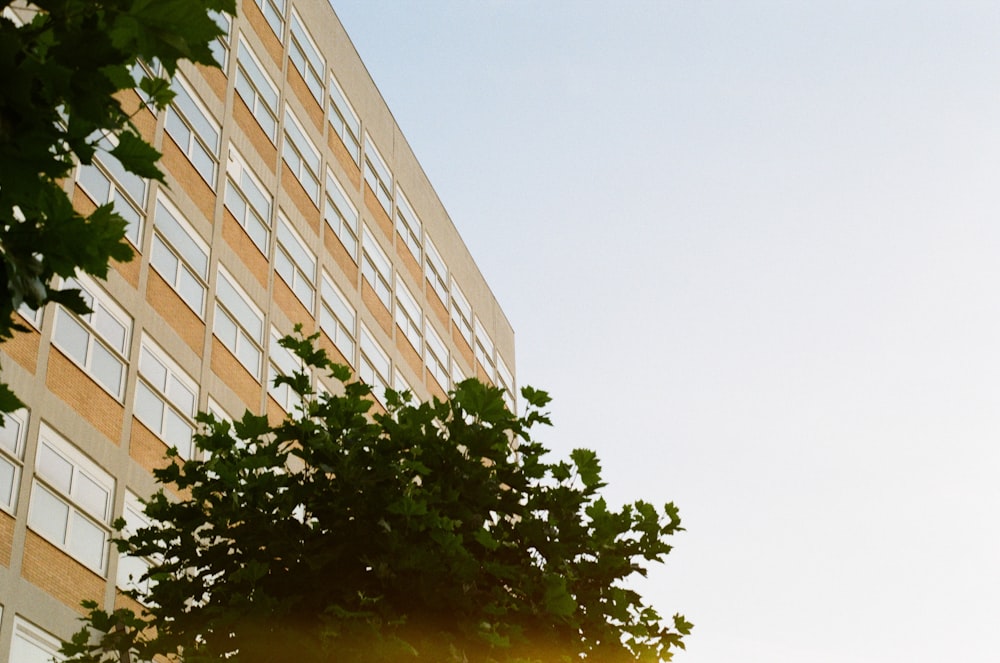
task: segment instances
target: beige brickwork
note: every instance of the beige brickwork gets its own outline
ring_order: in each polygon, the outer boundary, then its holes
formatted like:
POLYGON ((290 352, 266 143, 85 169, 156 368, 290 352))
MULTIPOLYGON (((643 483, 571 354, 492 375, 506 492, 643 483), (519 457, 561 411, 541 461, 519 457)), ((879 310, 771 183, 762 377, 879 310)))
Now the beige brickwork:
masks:
POLYGON ((83 600, 102 602, 106 583, 105 579, 78 562, 67 554, 32 531, 27 530, 21 574, 24 579, 48 593, 66 605, 82 615, 87 613, 80 604, 83 600))
POLYGON ((0 565, 10 567, 12 559, 13 543, 15 520, 10 514, 0 511, 0 565))
POLYGON ((154 269, 148 270, 147 293, 146 298, 149 304, 159 312, 166 321, 195 353, 201 356, 203 349, 205 330, 205 324, 154 269))
POLYGON ((348 177, 349 181, 355 190, 360 189, 361 183, 361 171, 359 166, 355 162, 339 135, 332 131, 328 132, 328 146, 333 157, 340 166, 341 170, 348 177))
POLYGON ((105 436, 108 441, 118 444, 122 431, 124 412, 124 406, 101 387, 58 349, 53 349, 49 354, 46 384, 50 392, 68 404, 78 413, 105 436))

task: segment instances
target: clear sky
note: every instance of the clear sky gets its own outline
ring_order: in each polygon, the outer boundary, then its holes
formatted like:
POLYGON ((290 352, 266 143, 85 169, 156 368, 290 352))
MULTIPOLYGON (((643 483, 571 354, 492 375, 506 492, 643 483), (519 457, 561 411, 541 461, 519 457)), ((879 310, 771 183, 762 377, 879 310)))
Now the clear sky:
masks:
POLYGON ((554 426, 542 438, 561 454, 580 445, 600 452, 612 500, 676 501, 686 526, 666 564, 641 589, 662 613, 683 612, 696 626, 678 663, 996 662, 1000 646, 1000 2, 671 0, 641 2, 333 0, 338 14, 516 331, 518 380, 552 392, 554 426))

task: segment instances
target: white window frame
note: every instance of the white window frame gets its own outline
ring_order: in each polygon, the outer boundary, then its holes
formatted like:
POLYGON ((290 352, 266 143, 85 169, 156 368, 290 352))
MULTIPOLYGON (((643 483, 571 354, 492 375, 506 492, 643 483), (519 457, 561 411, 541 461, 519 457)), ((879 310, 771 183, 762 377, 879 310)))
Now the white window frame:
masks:
POLYGON ((23 461, 25 448, 28 420, 28 412, 24 407, 12 412, 0 414, 2 421, 0 428, 0 509, 12 515, 15 515, 20 486, 20 480, 23 475, 23 461))
POLYGON ((213 329, 213 333, 230 351, 255 379, 260 380, 262 368, 264 329, 265 316, 239 284, 235 278, 220 266, 218 272, 218 280, 216 286, 216 305, 213 329), (224 284, 233 290, 233 301, 225 301, 224 284), (254 354, 256 360, 250 361, 246 355, 248 351, 254 354), (250 325, 255 322, 256 335, 250 325), (220 325, 228 326, 228 330, 220 329, 220 325))
POLYGON ((423 311, 401 278, 396 278, 395 287, 396 300, 395 317, 395 322, 419 355, 422 350, 422 339, 423 311))
POLYGON ((358 211, 350 199, 331 169, 328 166, 325 193, 324 219, 348 252, 352 259, 357 260, 359 243, 358 239, 360 218, 358 211))
POLYGON ((255 0, 268 24, 279 40, 283 39, 285 20, 284 16, 286 7, 286 0, 255 0))
POLYGON ((424 360, 429 372, 446 391, 451 388, 451 374, 449 370, 450 360, 448 348, 431 324, 429 318, 425 318, 425 335, 424 360))
POLYGON ((474 356, 487 371, 488 377, 495 382, 496 378, 495 346, 478 317, 474 316, 475 341, 474 350, 474 356))
POLYGON ((341 139, 356 164, 360 166, 361 145, 360 141, 361 131, 360 119, 332 72, 329 78, 328 96, 329 98, 328 119, 334 131, 341 139))
POLYGON ((63 288, 79 288, 93 313, 77 315, 62 307, 56 308, 55 327, 52 338, 52 343, 118 401, 122 400, 128 365, 127 359, 131 338, 132 318, 99 287, 89 278, 81 275, 74 279, 67 279, 63 288), (94 365, 95 357, 101 354, 115 361, 120 368, 119 378, 116 384, 110 381, 106 382, 100 377, 94 365), (82 356, 77 355, 67 334, 67 330, 86 334, 82 356), (109 324, 122 328, 120 343, 110 338, 107 332, 109 324))
POLYGON ((230 144, 227 162, 227 180, 225 196, 225 205, 244 229, 247 234, 263 255, 267 256, 269 247, 271 228, 271 214, 274 203, 274 197, 249 167, 246 161, 234 146, 230 144))
POLYGON ((272 261, 276 272, 311 314, 315 298, 317 259, 306 243, 292 226, 280 209, 278 215, 275 253, 272 261))
POLYGON ((190 459, 194 454, 193 436, 196 430, 194 417, 198 409, 199 390, 197 382, 185 371, 150 337, 144 333, 141 339, 137 381, 133 413, 141 422, 169 447, 176 447, 181 458, 190 459), (160 410, 158 419, 139 407, 140 391, 159 402, 160 410), (186 439, 173 439, 168 428, 171 415, 176 424, 186 428, 186 439), (184 403, 185 391, 190 397, 190 402, 184 403))
POLYGON ((367 132, 365 132, 364 173, 365 181, 376 196, 378 201, 387 215, 392 216, 393 183, 392 174, 367 132))
POLYGON ((452 280, 450 289, 451 295, 451 319, 463 337, 468 342, 471 348, 473 342, 473 334, 472 319, 473 315, 472 308, 461 289, 456 282, 452 280))
POLYGON ((396 220, 395 227, 409 251, 416 259, 419 264, 422 260, 422 250, 423 228, 421 221, 405 196, 401 188, 397 188, 396 201, 396 220))
POLYGON ((223 32, 214 40, 209 45, 210 48, 223 74, 227 72, 230 53, 230 37, 232 33, 232 17, 224 12, 209 11, 210 16, 223 32))
POLYGON ((77 170, 76 177, 77 184, 98 207, 111 202, 115 211, 127 221, 126 237, 137 249, 140 245, 146 214, 146 206, 149 190, 148 180, 125 170, 118 159, 110 154, 117 142, 115 135, 109 134, 101 137, 98 143, 99 148, 109 153, 106 157, 95 154, 91 165, 80 165, 77 170), (95 182, 93 178, 100 178, 101 182, 95 182))
POLYGON ((450 296, 448 284, 449 280, 449 270, 429 235, 424 234, 424 243, 425 258, 424 263, 424 275, 440 298, 447 309, 450 303, 450 296))
POLYGON ((412 396, 414 390, 398 368, 395 368, 393 378, 393 390, 401 394, 404 392, 409 392, 412 396))
POLYGON ((165 196, 157 195, 153 221, 153 237, 150 260, 150 265, 158 272, 177 294, 200 318, 204 319, 208 288, 207 282, 209 273, 210 257, 209 246, 176 206, 165 196))
POLYGON ((503 391, 503 397, 509 408, 512 412, 516 412, 516 402, 513 375, 501 355, 497 352, 497 369, 498 385, 503 391))
POLYGON ((81 451, 43 422, 40 427, 28 516, 28 527, 75 559, 103 576, 106 572, 109 548, 111 514, 115 491, 115 480, 113 476, 84 455, 81 451), (98 559, 84 557, 78 547, 81 543, 77 539, 80 529, 88 525, 103 534, 98 559), (39 514, 43 498, 56 502, 66 507, 61 536, 57 536, 52 527, 52 514, 39 514), (58 485, 63 478, 42 465, 43 454, 69 467, 64 486, 58 485), (98 508, 96 504, 88 505, 84 502, 85 491, 93 488, 104 493, 103 508, 98 508))
POLYGON ((389 385, 389 378, 393 375, 391 363, 389 356, 375 340, 363 322, 361 326, 358 377, 372 388, 372 392, 380 403, 385 405, 386 401, 385 392, 389 385))
POLYGON ((59 653, 61 643, 59 639, 15 614, 13 626, 13 634, 9 660, 15 663, 26 660, 59 661, 66 660, 59 653), (37 654, 41 654, 42 658, 38 658, 37 654), (30 648, 26 652, 24 648, 30 648))
POLYGON ((301 405, 301 397, 293 391, 289 385, 285 384, 276 387, 274 380, 278 375, 289 376, 296 372, 304 372, 305 369, 301 361, 294 353, 280 345, 279 341, 284 335, 279 333, 275 326, 270 327, 270 343, 268 357, 269 371, 267 389, 269 394, 287 414, 301 405))
POLYGON ((388 310, 392 310, 392 281, 393 273, 391 263, 383 250, 368 229, 367 225, 363 225, 362 256, 362 276, 374 290, 376 295, 388 310))
POLYGON ((236 73, 234 86, 236 91, 246 104, 254 117, 272 143, 276 143, 280 102, 280 95, 278 87, 274 82, 242 33, 238 39, 236 73))
POLYGON ((282 148, 282 157, 315 205, 319 207, 320 181, 320 175, 322 164, 322 156, 292 111, 286 105, 285 112, 284 137, 282 148))
POLYGON ((319 49, 293 7, 291 13, 288 44, 287 50, 291 63, 301 75, 313 97, 322 107, 324 94, 324 81, 326 70, 326 62, 319 49))
POLYGON ((319 318, 319 323, 322 330, 330 337, 334 344, 352 367, 355 365, 357 314, 355 309, 324 269, 322 274, 321 303, 319 318))
POLYGON ((166 132, 172 137, 197 171, 213 190, 216 186, 215 181, 220 158, 221 140, 221 127, 182 76, 178 74, 173 79, 172 88, 176 94, 168 109, 165 125, 166 132), (174 121, 174 117, 182 124, 186 135, 182 135, 182 129, 174 121), (202 154, 208 159, 203 161, 193 154, 202 154))
MULTIPOLYGON (((120 552, 118 560, 116 575, 116 586, 123 591, 137 591, 141 595, 147 594, 155 582, 150 579, 140 580, 148 571, 155 561, 145 557, 136 557, 120 552)), ((125 537, 131 537, 139 530, 150 526, 150 521, 146 516, 140 498, 133 492, 126 489, 122 517, 125 521, 125 527, 121 534, 125 537)))

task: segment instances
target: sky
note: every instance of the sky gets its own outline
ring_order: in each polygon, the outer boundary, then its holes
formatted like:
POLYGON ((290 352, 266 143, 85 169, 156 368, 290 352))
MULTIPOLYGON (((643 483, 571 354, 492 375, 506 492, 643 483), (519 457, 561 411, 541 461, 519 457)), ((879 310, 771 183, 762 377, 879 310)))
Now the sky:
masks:
POLYGON ((1000 648, 1000 122, 1000 4, 995 2, 678 0, 602 2, 550 0, 333 0, 334 8, 515 330, 518 382, 550 391, 554 426, 537 436, 563 457, 574 447, 595 448, 603 462, 610 501, 676 502, 685 526, 666 562, 637 586, 662 614, 684 613, 696 626, 677 663, 996 662, 1000 648))

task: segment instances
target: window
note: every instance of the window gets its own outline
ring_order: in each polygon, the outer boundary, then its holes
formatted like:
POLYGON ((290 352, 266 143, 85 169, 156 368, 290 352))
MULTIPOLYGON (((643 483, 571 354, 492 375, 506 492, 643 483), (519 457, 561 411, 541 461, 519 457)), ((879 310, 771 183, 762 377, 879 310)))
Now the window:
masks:
POLYGON ((363 323, 361 329, 360 350, 360 363, 358 375, 362 381, 372 387, 373 393, 380 403, 385 403, 385 392, 388 387, 388 378, 391 374, 391 364, 388 356, 379 346, 363 323))
POLYGON ((259 380, 261 375, 261 360, 263 341, 263 314, 252 302, 247 294, 237 286, 235 280, 220 267, 217 288, 216 312, 214 323, 214 333, 254 377, 259 380))
POLYGON ((222 34, 214 40, 209 46, 217 63, 218 62, 223 73, 227 71, 228 58, 230 47, 230 38, 232 21, 231 17, 224 13, 210 10, 209 14, 222 31, 222 34))
POLYGON ((308 311, 312 312, 315 289, 316 259, 314 255, 279 211, 277 230, 277 245, 274 256, 275 270, 292 290, 308 311))
POLYGON ((409 392, 412 396, 413 390, 409 383, 398 369, 394 370, 393 386, 393 390, 401 394, 404 392, 409 392))
POLYGON ((255 119, 273 143, 277 140, 277 116, 279 97, 278 89, 271 79, 243 36, 241 34, 237 48, 237 66, 235 84, 236 91, 247 105, 255 119))
POLYGON ((230 146, 227 164, 227 185, 225 195, 225 205, 244 229, 260 251, 266 256, 269 248, 271 210, 273 201, 272 196, 250 169, 242 157, 233 146, 230 146))
POLYGON ((303 25, 301 20, 293 8, 290 26, 290 40, 288 51, 290 60, 302 76, 314 98, 321 106, 323 103, 323 78, 326 68, 325 61, 314 42, 303 25))
POLYGON ((422 225, 403 193, 399 189, 396 206, 396 230, 403 239, 406 246, 419 263, 421 259, 422 241, 422 225))
POLYGON ((105 570, 108 547, 111 504, 115 485, 112 477, 44 423, 40 430, 27 526, 88 567, 103 574, 105 570))
POLYGON ((365 139, 365 162, 364 177, 370 188, 375 194, 384 211, 391 216, 393 182, 391 173, 367 133, 365 139))
POLYGON ((359 213, 329 169, 327 169, 326 192, 326 203, 324 213, 324 217, 327 223, 337 236, 352 258, 356 260, 357 256, 359 213))
POLYGON ((497 355, 497 373, 499 385, 503 391, 503 399, 512 413, 516 410, 516 401, 514 395, 514 383, 512 374, 501 356, 497 355))
POLYGON ((167 114, 165 127, 167 131, 204 179, 214 190, 216 169, 220 150, 219 125, 196 99, 194 94, 182 78, 177 75, 172 84, 172 88, 176 93, 167 114))
POLYGON ((269 356, 268 392, 283 409, 288 412, 301 405, 301 398, 286 383, 276 387, 274 380, 278 375, 290 376, 297 372, 303 372, 302 363, 294 353, 278 344, 281 336, 276 328, 271 326, 269 356))
POLYGON ((452 303, 451 312, 451 317, 453 322, 471 347, 472 343, 472 310, 468 301, 457 284, 453 280, 451 290, 452 303))
POLYGON ((209 260, 208 246, 172 204, 164 198, 158 198, 155 211, 151 264, 192 310, 200 317, 204 316, 209 260))
POLYGON ((306 134, 292 112, 286 108, 285 115, 285 138, 282 152, 284 159, 313 202, 319 206, 319 175, 321 167, 321 155, 306 134))
MULTIPOLYGON (((142 579, 152 565, 151 559, 120 554, 117 569, 116 583, 117 587, 123 590, 137 590, 143 594, 147 594, 152 583, 149 579, 142 579)), ((125 527, 122 533, 122 537, 130 537, 140 530, 149 526, 150 522, 144 513, 144 509, 139 497, 130 491, 126 491, 122 517, 125 522, 125 527)))
POLYGON ((451 365, 451 374, 452 384, 457 384, 467 379, 466 375, 459 365, 458 361, 453 361, 451 365))
POLYGON ((424 236, 424 243, 425 250, 424 273, 425 277, 429 282, 447 308, 449 302, 448 279, 448 269, 429 236, 424 236))
POLYGON ((391 291, 392 268, 390 262, 365 225, 363 229, 363 244, 362 275, 368 282, 387 309, 391 310, 391 291))
POLYGON ((284 25, 284 19, 286 0, 255 0, 269 25, 279 39, 283 39, 284 25))
POLYGON ((349 363, 354 366, 356 315, 355 310, 325 271, 322 276, 321 304, 319 320, 321 329, 327 334, 349 363))
POLYGON ((20 483, 27 425, 27 410, 22 408, 14 412, 1 415, 3 419, 0 428, 0 508, 13 514, 15 509, 20 483))
POLYGON ((92 312, 81 316, 76 315, 61 307, 57 309, 53 341, 55 345, 117 399, 121 400, 124 386, 126 361, 129 345, 132 319, 87 277, 66 280, 65 288, 79 288, 82 296, 92 312))
POLYGON ((115 148, 111 136, 105 136, 98 141, 98 149, 107 152, 107 156, 96 157, 90 165, 80 165, 77 176, 78 184, 98 206, 112 202, 115 211, 127 221, 126 236, 134 246, 138 247, 141 241, 142 223, 144 218, 148 181, 124 169, 118 159, 110 155, 110 151, 115 148))
POLYGON ((449 370, 449 356, 447 348, 441 338, 430 324, 429 320, 425 320, 425 334, 426 342, 424 350, 424 359, 429 371, 443 388, 447 390, 451 387, 449 370))
POLYGON ((58 653, 61 645, 60 640, 20 618, 15 616, 13 637, 9 660, 13 663, 48 663, 65 660, 58 653))
POLYGON ((488 375, 491 380, 496 380, 496 368, 494 358, 494 346, 492 341, 487 334, 478 317, 474 317, 475 331, 475 357, 486 370, 488 375))
POLYGON ((144 335, 141 344, 139 363, 139 379, 136 386, 134 412, 137 418, 169 446, 176 447, 180 456, 185 459, 191 458, 193 453, 192 437, 195 429, 194 418, 197 408, 197 383, 175 363, 149 338, 144 335))
POLYGON ((335 78, 331 74, 329 89, 330 106, 328 113, 329 120, 334 132, 340 137, 356 164, 360 164, 360 121, 335 78))
POLYGON ((401 279, 396 279, 396 304, 395 319, 397 324, 411 344, 419 353, 421 349, 421 330, 423 318, 421 309, 401 279))

